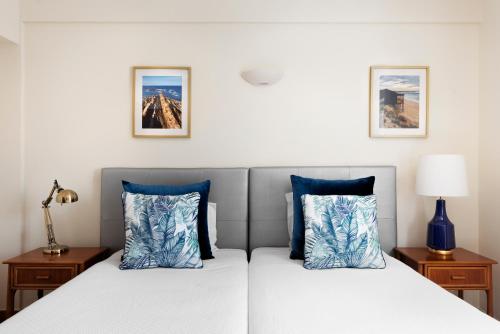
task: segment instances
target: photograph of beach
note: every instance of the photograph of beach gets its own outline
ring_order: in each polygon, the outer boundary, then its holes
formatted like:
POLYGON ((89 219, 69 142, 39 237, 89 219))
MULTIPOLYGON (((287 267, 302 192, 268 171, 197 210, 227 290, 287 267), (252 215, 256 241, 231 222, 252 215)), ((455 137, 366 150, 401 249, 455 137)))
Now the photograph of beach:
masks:
POLYGON ((182 129, 182 76, 142 76, 142 129, 182 129))
POLYGON ((420 98, 420 77, 417 75, 381 75, 379 78, 379 124, 380 128, 419 128, 420 98))

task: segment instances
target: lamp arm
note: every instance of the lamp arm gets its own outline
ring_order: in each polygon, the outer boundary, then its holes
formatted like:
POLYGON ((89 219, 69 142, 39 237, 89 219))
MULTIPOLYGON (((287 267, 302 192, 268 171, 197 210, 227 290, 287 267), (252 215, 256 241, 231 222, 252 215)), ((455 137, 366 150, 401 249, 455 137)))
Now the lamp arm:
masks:
POLYGON ((55 179, 52 188, 48 196, 42 203, 44 214, 44 219, 47 231, 48 247, 44 248, 43 251, 46 254, 60 254, 68 250, 68 247, 64 245, 59 245, 56 241, 54 233, 53 224, 49 209, 49 205, 53 199, 54 194, 55 192, 59 193, 64 190, 58 183, 55 179))
POLYGON ((42 201, 42 204, 43 208, 48 208, 49 205, 53 198, 54 193, 57 189, 57 192, 61 191, 62 189, 59 185, 57 181, 58 180, 54 180, 53 186, 46 200, 42 201))

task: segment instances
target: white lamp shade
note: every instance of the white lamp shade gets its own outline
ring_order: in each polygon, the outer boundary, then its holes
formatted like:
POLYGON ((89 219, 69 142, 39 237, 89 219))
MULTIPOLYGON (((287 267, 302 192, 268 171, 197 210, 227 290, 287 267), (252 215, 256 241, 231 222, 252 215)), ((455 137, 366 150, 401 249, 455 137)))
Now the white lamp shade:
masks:
POLYGON ((261 67, 263 68, 257 68, 246 71, 241 72, 241 76, 244 80, 253 85, 258 86, 271 85, 277 82, 281 79, 283 75, 283 71, 281 69, 271 68, 261 67))
POLYGON ((416 181, 416 188, 417 194, 426 196, 445 197, 465 196, 468 195, 468 189, 465 162, 463 155, 442 154, 444 155, 428 155, 421 157, 418 165, 416 181))

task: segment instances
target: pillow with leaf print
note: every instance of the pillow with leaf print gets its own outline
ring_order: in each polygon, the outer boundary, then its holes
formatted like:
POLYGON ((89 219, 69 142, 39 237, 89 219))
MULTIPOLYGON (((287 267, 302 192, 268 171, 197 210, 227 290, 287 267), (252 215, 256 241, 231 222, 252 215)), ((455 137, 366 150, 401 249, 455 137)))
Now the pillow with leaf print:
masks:
POLYGON ((303 195, 302 198, 305 221, 305 246, 304 253, 305 257, 304 268, 309 269, 354 268, 363 268, 382 269, 386 266, 379 240, 377 220, 377 211, 376 196, 334 195, 327 196, 309 195, 303 195))
POLYGON ((171 196, 136 194, 124 192, 122 198, 124 208, 125 228, 126 241, 120 269, 140 269, 161 267, 172 268, 202 268, 202 263, 198 238, 197 226, 198 206, 200 198, 200 193, 191 193, 183 195, 171 196))

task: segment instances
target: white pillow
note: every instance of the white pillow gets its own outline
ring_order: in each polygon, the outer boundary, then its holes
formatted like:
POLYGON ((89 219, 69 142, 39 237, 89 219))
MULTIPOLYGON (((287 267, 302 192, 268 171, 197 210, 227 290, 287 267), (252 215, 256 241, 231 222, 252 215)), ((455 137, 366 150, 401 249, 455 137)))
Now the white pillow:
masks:
POLYGON ((210 243, 211 250, 213 251, 218 249, 216 245, 217 238, 216 219, 216 203, 213 203, 209 202, 208 205, 207 217, 208 223, 208 231, 210 243))
POLYGON ((290 239, 290 243, 288 244, 292 244, 291 243, 293 232, 293 223, 294 219, 293 204, 293 193, 286 193, 285 196, 287 204, 287 221, 288 231, 290 239))

